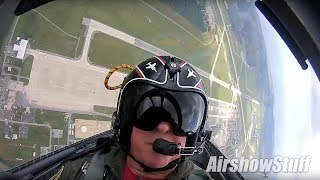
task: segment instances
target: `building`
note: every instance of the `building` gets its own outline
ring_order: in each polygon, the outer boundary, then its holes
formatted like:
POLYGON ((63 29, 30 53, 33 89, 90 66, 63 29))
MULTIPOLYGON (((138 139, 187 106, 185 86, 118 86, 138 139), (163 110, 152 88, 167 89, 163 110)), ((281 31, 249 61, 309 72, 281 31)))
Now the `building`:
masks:
POLYGON ((6 120, 10 120, 11 121, 13 116, 13 112, 11 111, 5 110, 1 111, 3 112, 3 119, 6 120))
POLYGON ((4 125, 4 137, 7 139, 11 139, 12 131, 12 127, 11 129, 12 123, 4 122, 3 121, 4 125))
POLYGON ((34 117, 32 113, 22 113, 21 118, 21 122, 33 123, 34 121, 34 117))
POLYGON ((19 138, 22 138, 27 139, 28 137, 28 127, 24 126, 20 127, 19 128, 19 138))
POLYGON ((47 154, 51 152, 51 147, 45 147, 41 146, 40 149, 40 156, 46 155, 47 154))
POLYGON ((27 47, 28 41, 28 40, 21 39, 18 43, 19 44, 14 44, 13 49, 14 52, 16 52, 15 58, 20 59, 22 59, 20 60, 24 59, 25 52, 27 47))
POLYGON ((17 37, 16 43, 17 41, 17 43, 12 46, 13 45, 10 45, 6 46, 6 55, 11 57, 23 60, 25 55, 26 50, 28 42, 28 40, 22 39, 19 38, 21 37, 17 37))
POLYGON ((59 129, 54 129, 50 132, 52 133, 52 137, 55 138, 62 138, 63 134, 63 130, 59 129))

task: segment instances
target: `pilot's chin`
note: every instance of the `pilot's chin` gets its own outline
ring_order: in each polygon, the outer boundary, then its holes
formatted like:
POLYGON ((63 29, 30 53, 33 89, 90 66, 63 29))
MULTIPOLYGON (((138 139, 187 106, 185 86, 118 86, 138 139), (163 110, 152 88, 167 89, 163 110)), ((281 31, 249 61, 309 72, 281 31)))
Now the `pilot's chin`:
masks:
POLYGON ((171 161, 173 160, 168 156, 159 154, 159 156, 153 158, 148 161, 149 166, 155 168, 160 168, 165 166, 171 161))
POLYGON ((148 164, 149 167, 154 168, 161 168, 165 167, 168 163, 161 163, 157 162, 159 163, 156 162, 152 162, 148 164))

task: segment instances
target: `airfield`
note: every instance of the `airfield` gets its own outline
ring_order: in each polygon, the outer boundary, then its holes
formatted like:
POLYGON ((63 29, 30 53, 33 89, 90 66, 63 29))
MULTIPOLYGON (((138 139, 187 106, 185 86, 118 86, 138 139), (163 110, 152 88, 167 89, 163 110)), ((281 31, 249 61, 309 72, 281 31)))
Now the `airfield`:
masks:
MULTIPOLYGON (((259 130, 263 124, 262 120, 264 112, 259 93, 255 88, 257 81, 255 77, 256 70, 247 63, 244 49, 235 37, 236 32, 232 29, 228 11, 228 2, 223 0, 209 1, 202 4, 209 18, 213 18, 209 24, 212 29, 207 31, 202 31, 194 25, 186 18, 164 3, 156 1, 148 2, 140 0, 130 6, 119 3, 110 3, 89 5, 84 2, 77 4, 71 4, 67 2, 54 2, 54 4, 38 8, 19 18, 12 39, 22 36, 29 38, 29 45, 26 51, 26 57, 33 57, 32 64, 28 67, 31 75, 20 78, 29 80, 22 89, 22 93, 25 97, 26 103, 35 109, 35 124, 47 123, 39 120, 41 110, 52 113, 47 121, 49 129, 54 123, 54 113, 59 114, 61 127, 54 127, 58 129, 64 129, 65 144, 55 143, 54 149, 77 141, 74 135, 74 129, 75 119, 90 119, 94 122, 102 120, 109 121, 116 106, 119 90, 107 90, 104 86, 104 79, 108 72, 116 65, 123 64, 135 65, 143 60, 152 56, 169 55, 179 57, 189 62, 199 73, 202 77, 206 86, 209 103, 206 129, 213 131, 212 142, 216 144, 227 157, 239 157, 243 155, 251 158, 256 156, 259 148, 259 130), (71 13, 68 23, 60 16, 56 12, 72 6, 75 13, 71 13), (39 29, 27 30, 27 24, 32 22, 39 29), (98 112, 96 106, 105 109, 107 113, 98 112), (83 10, 83 6, 88 6, 87 11, 83 10), (97 7, 104 5, 105 9, 97 7)), ((109 83, 113 85, 119 85, 129 71, 121 71, 113 74, 109 83)), ((51 128, 47 138, 50 146, 52 142, 51 128)), ((13 119, 10 123, 17 124, 13 119)))

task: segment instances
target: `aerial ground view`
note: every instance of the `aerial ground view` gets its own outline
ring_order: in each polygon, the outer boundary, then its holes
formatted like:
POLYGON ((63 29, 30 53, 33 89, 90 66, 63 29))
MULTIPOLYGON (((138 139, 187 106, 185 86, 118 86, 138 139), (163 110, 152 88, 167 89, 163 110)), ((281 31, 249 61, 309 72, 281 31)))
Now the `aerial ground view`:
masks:
MULTIPOLYGON (((0 93, 1 104, 0 133, 0 169, 5 170, 37 157, 111 128, 112 115, 116 108, 119 90, 107 90, 104 86, 104 78, 112 68, 120 64, 136 65, 143 60, 153 56, 168 55, 175 56, 189 62, 199 72, 206 86, 209 103, 206 128, 212 131, 211 141, 229 158, 244 156, 250 158, 272 156, 272 150, 272 98, 273 94, 268 69, 267 56, 260 24, 253 2, 236 0, 213 0, 173 1, 167 0, 147 1, 143 0, 133 1, 74 1, 58 0, 46 4, 17 17, 8 17, 8 28, 1 39, 1 70, 0 93)), ((119 85, 129 71, 123 70, 115 73, 111 78, 110 85, 119 85)), ((15 7, 15 2, 7 6, 15 7)))

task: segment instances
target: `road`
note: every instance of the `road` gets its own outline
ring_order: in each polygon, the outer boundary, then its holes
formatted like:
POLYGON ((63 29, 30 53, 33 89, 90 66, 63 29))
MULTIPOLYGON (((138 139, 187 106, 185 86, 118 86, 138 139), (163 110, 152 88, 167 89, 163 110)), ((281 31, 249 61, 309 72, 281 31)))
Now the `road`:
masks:
MULTIPOLYGON (((41 54, 45 57, 51 57, 53 58, 59 56, 60 59, 64 59, 73 60, 73 62, 77 62, 85 66, 89 66, 93 67, 88 59, 88 55, 91 41, 93 37, 95 32, 100 32, 104 33, 128 43, 156 55, 168 55, 175 56, 170 53, 163 50, 146 42, 123 32, 101 23, 91 19, 83 18, 83 24, 87 26, 83 51, 78 61, 74 61, 74 59, 64 57, 49 52, 45 52, 40 50, 27 50, 27 53, 32 55, 41 54)), ((208 78, 226 88, 230 89, 236 93, 241 94, 239 90, 227 83, 208 73, 193 65, 192 65, 199 73, 206 78, 208 78)), ((229 105, 232 107, 236 106, 229 102, 218 100, 213 98, 209 98, 210 101, 215 101, 225 105, 229 105)), ((64 110, 58 108, 50 108, 55 110, 64 110)), ((84 111, 77 112, 78 113, 89 113, 84 111)), ((47 109, 51 107, 49 107, 41 107, 47 109)), ((250 98, 249 96, 245 95, 245 97, 250 98)), ((104 115, 102 114, 96 114, 97 115, 104 115)))
MULTIPOLYGON (((65 60, 71 61, 76 64, 80 64, 84 67, 94 69, 94 70, 103 72, 106 71, 91 64, 88 57, 90 46, 91 41, 94 36, 94 33, 98 32, 102 32, 109 35, 119 39, 128 43, 144 50, 159 56, 160 55, 165 55, 176 56, 169 53, 140 39, 134 37, 123 32, 101 23, 91 19, 87 19, 86 22, 82 22, 87 25, 84 44, 83 51, 79 59, 75 61, 75 59, 67 58, 60 55, 54 54, 49 52, 45 52, 40 50, 32 50, 28 49, 26 53, 43 58, 54 59, 57 61, 65 62, 65 60)), ((209 117, 228 119, 229 117, 227 113, 229 108, 236 107, 236 105, 229 102, 219 100, 212 98, 208 98, 210 101, 217 102, 211 105, 215 108, 226 109, 225 113, 217 113, 213 110, 209 111, 209 117)), ((212 75, 193 65, 192 65, 200 75, 213 81, 228 89, 230 89, 236 93, 241 94, 241 92, 235 87, 223 81, 212 75)), ((84 111, 78 111, 74 110, 72 111, 68 111, 69 115, 73 113, 86 114, 98 115, 107 117, 111 118, 111 115, 96 112, 84 111)), ((32 123, 28 123, 13 121, 0 120, 0 121, 26 125, 30 125, 47 127, 51 129, 50 125, 32 123)), ((32 107, 51 110, 56 111, 60 111, 64 112, 67 111, 63 108, 60 108, 43 106, 39 106, 32 104, 32 107)), ((49 143, 51 148, 51 132, 50 135, 50 141, 49 143)), ((68 131, 71 116, 69 116, 68 131)), ((68 140, 69 142, 69 135, 68 140)))
MULTIPOLYGON (((142 49, 158 56, 162 55, 177 56, 163 50, 140 39, 137 38, 109 26, 101 23, 92 19, 84 18, 83 23, 83 24, 87 26, 86 34, 85 37, 85 41, 82 56, 81 54, 80 61, 82 63, 88 63, 87 59, 90 45, 90 41, 92 40, 94 33, 94 32, 98 31, 104 33, 108 35, 116 38, 130 44, 142 49)), ((215 82, 228 89, 230 89, 236 93, 241 93, 238 89, 223 81, 199 68, 194 65, 191 64, 199 74, 206 78, 210 79, 215 82)))
MULTIPOLYGON (((104 73, 109 70, 106 68, 102 68, 92 65, 88 59, 88 54, 90 47, 91 40, 96 32, 102 32, 109 35, 148 51, 155 54, 160 55, 168 55, 170 54, 158 48, 143 41, 133 37, 127 34, 93 20, 84 18, 83 24, 87 25, 84 44, 83 51, 79 59, 76 60, 51 53, 39 50, 35 50, 27 49, 27 54, 34 55, 34 63, 32 68, 32 72, 30 78, 29 85, 25 89, 27 93, 31 96, 35 103, 32 104, 34 107, 48 109, 58 111, 66 111, 76 113, 83 113, 87 114, 93 112, 89 108, 85 107, 79 109, 79 103, 72 105, 68 105, 68 109, 65 105, 61 104, 61 103, 53 105, 49 103, 57 101, 57 97, 53 95, 47 96, 52 92, 52 93, 63 90, 67 92, 70 89, 65 89, 71 85, 64 84, 59 90, 52 90, 53 86, 47 87, 47 84, 39 84, 39 79, 37 80, 39 77, 38 73, 42 74, 42 71, 37 72, 33 69, 35 68, 40 70, 46 68, 54 68, 53 65, 47 67, 43 64, 53 63, 53 62, 65 64, 64 67, 66 68, 70 66, 74 69, 77 67, 86 68, 78 72, 79 73, 86 69, 100 72, 104 73), (41 88, 49 88, 45 95, 44 93, 44 89, 41 88), (42 93, 43 95, 35 94, 34 90, 39 91, 38 93, 42 93), (49 102, 49 98, 54 98, 49 102), (44 95, 45 97, 39 98, 44 95)), ((216 107, 220 107, 231 108, 236 106, 232 103, 219 100, 213 98, 209 98, 208 97, 209 101, 213 101, 218 103, 216 107)), ((60 79, 63 77, 53 76, 50 75, 49 77, 43 79, 44 83, 47 83, 48 79, 52 79, 53 82, 60 84, 64 82, 55 82, 55 79, 60 79)), ((214 78, 215 81, 227 88, 229 88, 230 85, 216 78, 214 78)), ((99 113, 93 113, 96 115, 103 115, 105 114, 99 113)), ((121 76, 125 76, 125 74, 121 72, 121 76)), ((66 72, 62 71, 64 73, 68 73, 68 69, 66 72)), ((72 88, 69 92, 74 91, 72 88)), ((56 74, 58 72, 51 72, 56 74)), ((55 68, 61 68, 58 66, 55 68)), ((49 72, 45 73, 49 75, 49 72)), ((121 77, 115 79, 121 79, 121 77)), ((69 82, 73 82, 70 79, 69 82)), ((85 93, 88 95, 90 93, 85 93)))
MULTIPOLYGON (((142 49, 158 56, 164 55, 165 56, 174 56, 179 57, 161 49, 142 40, 116 29, 109 26, 101 23, 92 19, 86 19, 86 23, 83 24, 87 25, 86 38, 84 45, 84 50, 81 58, 79 59, 83 60, 87 59, 90 42, 89 41, 94 37, 92 36, 95 31, 98 31, 106 34, 128 43, 142 49)), ((195 66, 191 64, 199 74, 209 79, 210 78, 210 74, 195 66)), ((219 83, 221 82, 216 82, 219 83)))
MULTIPOLYGON (((16 16, 13 22, 13 24, 10 30, 10 38, 9 38, 7 46, 9 46, 11 42, 13 36, 17 23, 20 16, 17 17, 16 16)), ((4 72, 5 63, 6 55, 6 53, 3 60, 3 63, 1 73, 4 72)))
MULTIPOLYGON (((80 111, 74 110, 72 111, 71 111, 65 113, 74 114, 72 113, 79 114, 87 114, 91 115, 102 116, 110 118, 112 118, 112 115, 108 114, 101 113, 97 112, 85 111, 80 111)), ((43 109, 53 111, 65 112, 65 109, 61 108, 53 107, 45 106, 41 106, 34 104, 30 105, 34 108, 39 109, 43 109)))
MULTIPOLYGON (((243 128, 242 131, 243 129, 244 139, 244 144, 248 143, 247 142, 247 137, 246 139, 247 134, 245 124, 244 114, 243 109, 242 97, 240 95, 239 97, 240 101, 239 106, 240 104, 241 114, 242 124, 243 128)), ((226 34, 228 35, 226 35, 229 47, 229 50, 232 58, 232 62, 234 66, 234 72, 236 77, 235 77, 237 81, 236 84, 236 85, 239 89, 239 77, 238 77, 234 61, 233 52, 232 54, 232 49, 228 33, 226 34)), ((219 13, 223 23, 223 26, 226 27, 225 21, 224 20, 224 16, 222 14, 221 9, 219 3, 219 1, 217 1, 218 9, 219 13)))
POLYGON ((73 113, 68 113, 68 122, 67 127, 68 125, 67 138, 67 145, 69 145, 69 139, 70 133, 69 135, 70 129, 70 127, 71 117, 73 113))
MULTIPOLYGON (((109 26, 101 23, 92 19, 84 18, 83 24, 87 26, 84 45, 83 52, 79 60, 81 63, 90 64, 88 61, 88 54, 90 46, 90 43, 93 38, 95 32, 101 32, 135 46, 158 56, 162 55, 177 56, 163 50, 142 40, 130 35, 126 33, 109 26)), ((239 86, 235 87, 231 84, 229 84, 219 79, 212 74, 210 74, 199 68, 194 65, 189 64, 194 67, 197 72, 202 76, 211 80, 241 96, 241 95, 245 98, 255 103, 259 104, 259 102, 248 95, 243 93, 239 90, 239 86)), ((234 66, 234 61, 228 33, 226 33, 226 37, 227 37, 231 53, 232 61, 234 66)), ((226 29, 226 27, 223 28, 226 29)), ((224 24, 224 19, 223 22, 224 24)))
POLYGON ((8 122, 17 124, 28 125, 40 126, 49 128, 50 130, 51 128, 51 126, 44 124, 30 123, 21 122, 9 120, 4 120, 0 119, 0 123, 1 121, 4 122, 8 122))

